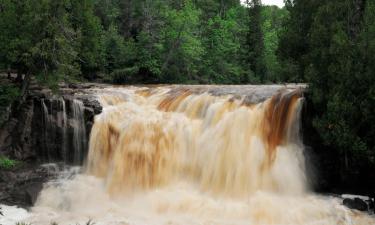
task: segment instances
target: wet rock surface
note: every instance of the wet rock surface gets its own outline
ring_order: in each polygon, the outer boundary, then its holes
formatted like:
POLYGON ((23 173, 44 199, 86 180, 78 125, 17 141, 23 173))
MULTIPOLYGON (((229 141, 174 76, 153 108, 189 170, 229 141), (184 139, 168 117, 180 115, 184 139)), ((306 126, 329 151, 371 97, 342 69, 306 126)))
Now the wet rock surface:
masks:
POLYGON ((96 85, 91 84, 77 85, 68 85, 62 84, 57 94, 49 89, 38 85, 33 81, 31 84, 27 97, 23 102, 16 102, 10 108, 6 123, 0 124, 0 156, 6 156, 20 162, 20 166, 13 169, 8 170, 0 168, 0 204, 13 205, 24 207, 29 207, 34 204, 40 191, 43 187, 43 184, 55 177, 57 173, 52 169, 41 165, 50 162, 64 162, 67 164, 79 164, 83 159, 86 149, 81 149, 79 158, 74 156, 75 147, 78 143, 73 141, 75 136, 83 140, 79 143, 87 142, 95 115, 101 113, 102 108, 94 96, 86 90, 96 85), (77 107, 73 101, 82 102, 80 113, 82 113, 82 121, 77 121, 74 114, 74 107, 77 107), (78 135, 80 131, 77 127, 79 122, 83 124, 85 131, 81 136, 78 135))
MULTIPOLYGON (((75 88, 71 88, 67 85, 61 87, 58 93, 54 93, 49 89, 41 87, 33 83, 30 88, 29 93, 25 101, 21 103, 15 103, 12 107, 8 121, 4 123, 0 129, 0 154, 5 155, 17 160, 31 162, 59 161, 63 159, 63 150, 64 146, 63 142, 72 138, 74 131, 75 122, 73 116, 73 103, 75 99, 83 102, 84 121, 87 127, 87 135, 89 135, 94 116, 101 113, 102 109, 101 105, 94 96, 86 92, 86 88, 92 87, 94 85, 79 85, 75 88), (64 121, 63 106, 64 105, 65 116, 68 121, 64 121), (48 148, 49 156, 46 156, 45 148, 48 148), (66 123, 67 128, 63 131, 62 126, 66 125, 62 123, 66 123), (44 137, 48 134, 48 138, 44 137), (66 131, 66 134, 61 134, 66 131)), ((69 149, 74 148, 74 143, 70 142, 64 148, 69 149)))
POLYGON ((374 213, 375 212, 374 203, 375 199, 367 196, 350 195, 346 194, 341 196, 343 199, 343 205, 344 205, 350 209, 358 210, 361 211, 365 212, 374 213))
POLYGON ((0 203, 5 205, 18 206, 26 208, 31 207, 35 202, 39 193, 42 189, 45 182, 56 177, 57 173, 45 166, 37 165, 25 164, 21 166, 11 170, 0 170, 0 203))

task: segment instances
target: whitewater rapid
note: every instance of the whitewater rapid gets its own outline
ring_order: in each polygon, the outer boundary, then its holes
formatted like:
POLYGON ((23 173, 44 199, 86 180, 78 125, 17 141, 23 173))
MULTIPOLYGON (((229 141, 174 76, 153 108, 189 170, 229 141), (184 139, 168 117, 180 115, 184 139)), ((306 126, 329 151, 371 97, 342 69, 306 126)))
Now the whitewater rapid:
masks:
MULTIPOLYGON (((349 210, 341 204, 341 199, 330 197, 308 194, 299 196, 283 195, 260 191, 242 199, 237 199, 213 196, 203 192, 190 183, 182 182, 156 189, 134 193, 130 196, 112 197, 108 194, 104 180, 81 174, 69 180, 65 180, 58 185, 52 184, 42 192, 37 204, 30 212, 20 209, 12 211, 13 219, 0 220, 2 225, 13 225, 17 221, 26 221, 31 224, 49 225, 52 221, 62 225, 83 224, 90 220, 99 225, 138 225, 187 224, 195 225, 206 224, 215 224, 219 225, 230 224, 270 224, 287 225, 292 224, 299 225, 328 225, 332 224, 349 225, 374 224, 375 219, 362 213, 349 210)), ((7 215, 7 211, 3 212, 7 215)))

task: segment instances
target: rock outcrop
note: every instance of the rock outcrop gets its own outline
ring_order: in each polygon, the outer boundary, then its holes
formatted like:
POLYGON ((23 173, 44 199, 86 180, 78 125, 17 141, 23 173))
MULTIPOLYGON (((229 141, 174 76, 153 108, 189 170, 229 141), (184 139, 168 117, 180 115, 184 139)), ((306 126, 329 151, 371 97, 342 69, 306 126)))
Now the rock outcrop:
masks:
POLYGON ((374 207, 374 203, 375 203, 373 198, 367 196, 363 196, 355 195, 343 194, 345 195, 341 195, 341 197, 343 200, 343 205, 344 205, 349 208, 361 211, 370 212, 368 213, 374 212, 375 208, 374 207))
POLYGON ((20 165, 12 169, 0 169, 0 203, 10 205, 15 205, 23 207, 27 207, 31 206, 35 203, 38 194, 43 187, 45 182, 56 177, 57 173, 48 166, 44 165, 48 163, 63 162, 64 165, 73 165, 82 164, 83 159, 86 154, 91 127, 93 123, 94 116, 100 113, 102 109, 99 103, 93 95, 85 93, 90 86, 84 85, 71 87, 67 85, 61 85, 58 94, 54 93, 49 89, 33 84, 30 88, 26 99, 21 103, 16 103, 11 106, 6 121, 0 128, 0 155, 6 156, 20 162, 20 165))
MULTIPOLYGON (((14 159, 20 160, 24 162, 37 162, 42 163, 49 162, 64 161, 68 163, 78 163, 73 155, 79 145, 86 146, 93 120, 95 115, 101 113, 101 106, 93 96, 85 94, 85 87, 70 88, 63 85, 58 95, 53 94, 51 90, 42 88, 38 86, 32 86, 26 99, 23 103, 12 106, 10 117, 0 130, 0 153, 7 155, 14 159), (78 143, 73 141, 75 136, 81 136, 79 141, 84 143, 78 143)), ((82 161, 84 153, 83 151, 79 160, 82 161)))

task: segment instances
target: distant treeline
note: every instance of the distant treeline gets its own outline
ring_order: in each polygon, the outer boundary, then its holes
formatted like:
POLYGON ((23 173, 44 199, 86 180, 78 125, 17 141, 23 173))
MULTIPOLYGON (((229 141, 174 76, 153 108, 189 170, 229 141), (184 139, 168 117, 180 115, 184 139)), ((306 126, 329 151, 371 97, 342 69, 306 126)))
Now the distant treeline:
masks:
POLYGON ((71 0, 58 1, 52 0, 25 0, 21 1, 3 0, 0 4, 1 13, 0 18, 0 60, 2 67, 16 69, 21 73, 36 75, 40 80, 52 83, 60 79, 101 78, 107 81, 119 83, 218 83, 235 84, 253 82, 279 81, 277 74, 279 67, 275 52, 278 45, 278 35, 283 20, 287 15, 287 10, 274 7, 262 7, 260 0, 253 0, 244 5, 238 0, 71 0))

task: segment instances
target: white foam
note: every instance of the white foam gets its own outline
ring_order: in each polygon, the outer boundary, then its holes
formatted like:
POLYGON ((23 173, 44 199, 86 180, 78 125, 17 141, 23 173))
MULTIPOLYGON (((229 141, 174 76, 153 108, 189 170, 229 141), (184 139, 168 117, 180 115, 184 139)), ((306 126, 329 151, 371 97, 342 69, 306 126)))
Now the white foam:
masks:
POLYGON ((3 215, 2 217, 0 214, 0 224, 3 225, 14 225, 18 222, 26 219, 30 217, 31 216, 25 209, 19 208, 15 206, 0 205, 1 211, 3 215))

